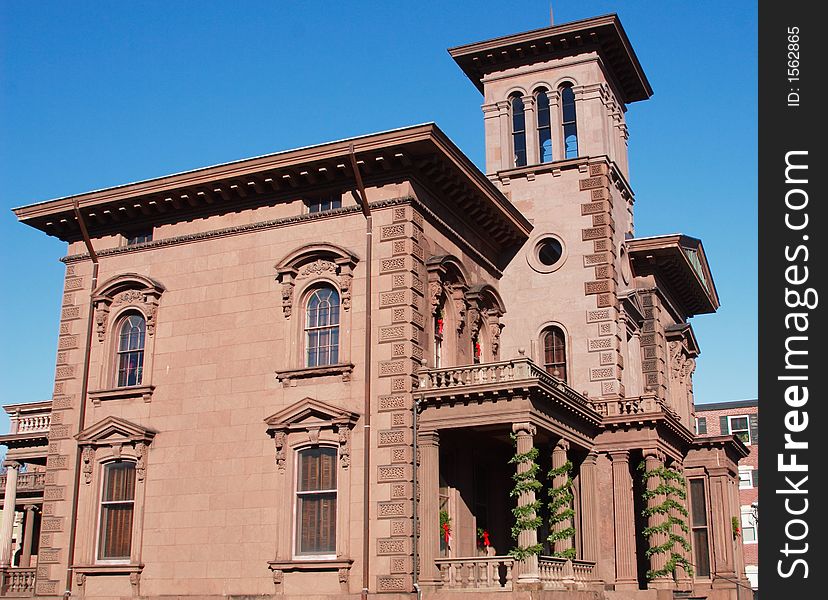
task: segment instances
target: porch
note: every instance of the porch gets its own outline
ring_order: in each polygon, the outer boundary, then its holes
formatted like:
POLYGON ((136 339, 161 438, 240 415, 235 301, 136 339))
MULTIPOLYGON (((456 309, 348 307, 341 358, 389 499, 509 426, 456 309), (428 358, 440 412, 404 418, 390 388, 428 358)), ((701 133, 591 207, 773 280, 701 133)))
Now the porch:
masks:
POLYGON ((0 436, 0 443, 8 448, 0 477, 0 498, 2 502, 2 517, 0 521, 0 596, 11 597, 32 597, 34 593, 42 513, 44 489, 46 485, 45 467, 51 418, 51 401, 4 406, 10 420, 10 433, 0 436))
POLYGON ((597 575, 598 542, 595 465, 595 453, 590 450, 602 419, 587 399, 524 357, 516 360, 448 368, 421 370, 418 403, 417 445, 420 458, 418 477, 421 493, 417 511, 421 529, 419 548, 419 584, 426 590, 511 591, 525 585, 546 590, 599 590, 604 586, 597 575), (532 489, 517 490, 513 476, 531 470, 538 475, 532 489), (549 502, 564 489, 564 500, 554 507, 549 502), (535 455, 531 460, 515 461, 528 453, 535 455))

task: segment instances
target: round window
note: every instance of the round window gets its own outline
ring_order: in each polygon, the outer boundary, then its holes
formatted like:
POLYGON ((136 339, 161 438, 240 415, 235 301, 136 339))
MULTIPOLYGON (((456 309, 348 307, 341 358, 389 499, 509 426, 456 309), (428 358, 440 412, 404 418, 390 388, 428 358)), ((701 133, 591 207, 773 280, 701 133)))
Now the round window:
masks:
POLYGON ((526 254, 527 261, 534 270, 540 273, 550 273, 556 271, 563 265, 566 260, 567 254, 565 246, 561 238, 554 234, 548 233, 544 233, 537 237, 530 247, 532 250, 526 254))
POLYGON ((546 238, 537 245, 538 259, 543 266, 551 267, 557 264, 563 255, 563 247, 559 240, 552 238, 546 238))

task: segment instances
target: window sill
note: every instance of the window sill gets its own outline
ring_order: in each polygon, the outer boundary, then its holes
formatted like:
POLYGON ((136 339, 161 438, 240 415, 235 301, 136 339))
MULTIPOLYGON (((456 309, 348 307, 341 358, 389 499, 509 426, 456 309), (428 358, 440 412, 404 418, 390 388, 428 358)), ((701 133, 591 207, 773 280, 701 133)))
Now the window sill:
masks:
POLYGON ((72 567, 77 585, 81 586, 85 583, 85 578, 91 576, 118 576, 129 575, 131 585, 138 585, 144 564, 128 563, 118 564, 109 564, 105 563, 92 565, 76 565, 72 567))
POLYGON ((91 391, 88 394, 94 405, 98 406, 103 401, 141 398, 145 402, 150 402, 155 386, 151 385, 143 385, 141 386, 135 386, 121 387, 91 391))
POLYGON ((282 383, 284 387, 294 387, 301 380, 327 376, 341 376, 342 381, 349 382, 355 365, 348 363, 340 363, 338 364, 321 366, 319 367, 307 367, 296 369, 284 370, 276 372, 276 378, 282 383))
POLYGON ((300 559, 290 560, 270 561, 268 562, 270 570, 287 572, 296 571, 321 571, 330 570, 349 569, 354 561, 348 558, 300 559))

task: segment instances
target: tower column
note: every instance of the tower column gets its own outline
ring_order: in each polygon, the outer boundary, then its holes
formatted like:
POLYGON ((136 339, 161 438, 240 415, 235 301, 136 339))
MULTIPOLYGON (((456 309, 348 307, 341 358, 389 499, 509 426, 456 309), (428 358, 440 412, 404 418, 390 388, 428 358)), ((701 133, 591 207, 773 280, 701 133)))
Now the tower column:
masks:
POLYGON ((580 480, 581 520, 583 546, 582 555, 583 559, 589 561, 597 561, 599 553, 598 523, 597 486, 597 478, 596 473, 597 455, 596 451, 591 451, 582 462, 580 469, 580 480))
MULTIPOLYGON (((651 474, 646 480, 646 488, 649 493, 655 493, 662 480, 654 472, 664 467, 664 455, 656 449, 649 449, 644 451, 646 473, 651 474)), ((667 515, 660 513, 652 512, 652 510, 664 502, 667 497, 663 494, 650 495, 647 501, 647 507, 651 512, 648 517, 648 528, 660 527, 667 519, 667 515)), ((667 563, 669 552, 656 552, 650 555, 650 569, 655 572, 664 569, 667 563)), ((668 575, 661 575, 651 580, 648 587, 664 589, 672 588, 674 583, 672 577, 668 575)), ((651 548, 665 544, 669 539, 668 533, 658 532, 649 536, 648 540, 651 548)))
POLYGON ((535 165, 539 163, 539 154, 537 128, 536 105, 535 98, 532 94, 522 97, 524 108, 525 129, 527 160, 527 165, 535 165))
MULTIPOLYGON (((552 468, 557 469, 562 467, 567 463, 568 457, 568 452, 570 445, 568 441, 564 439, 560 439, 554 448, 552 454, 552 468)), ((555 540, 553 550, 556 555, 560 556, 573 548, 573 536, 555 540)), ((555 532, 561 532, 572 527, 573 519, 569 517, 555 524, 554 528, 555 532)), ((552 485, 556 490, 567 484, 568 474, 564 473, 553 478, 552 485)), ((556 512, 558 513, 572 508, 571 502, 567 502, 566 504, 558 508, 556 512)))
POLYGON ((33 542, 35 520, 37 517, 37 505, 26 505, 24 508, 25 515, 24 526, 24 533, 21 557, 20 562, 20 567, 31 567, 31 554, 33 542))

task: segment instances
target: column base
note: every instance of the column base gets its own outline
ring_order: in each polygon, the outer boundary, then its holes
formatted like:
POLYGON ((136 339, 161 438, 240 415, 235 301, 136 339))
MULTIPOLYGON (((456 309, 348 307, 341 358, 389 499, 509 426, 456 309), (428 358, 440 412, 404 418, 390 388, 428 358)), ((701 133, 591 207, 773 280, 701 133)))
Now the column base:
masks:
POLYGON ((648 582, 648 589, 676 589, 675 581, 670 578, 658 578, 648 582))
POLYGON ((638 590, 639 588, 638 579, 617 579, 614 585, 615 590, 638 590))

